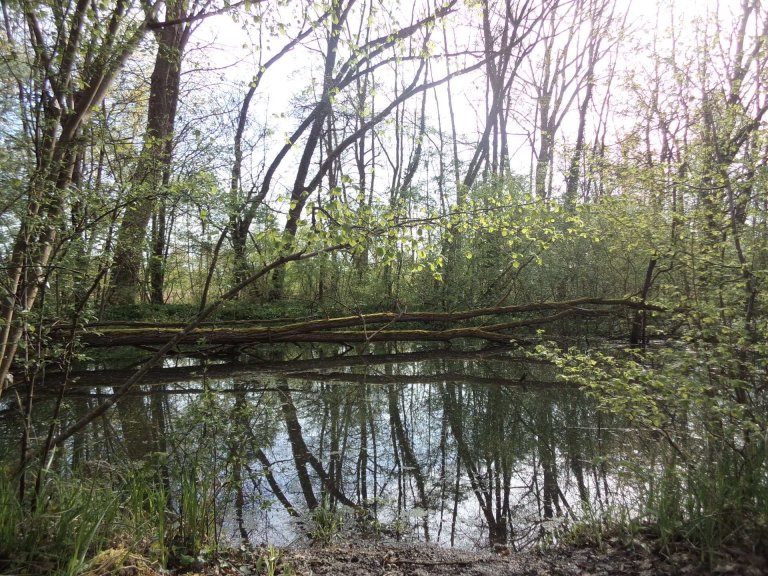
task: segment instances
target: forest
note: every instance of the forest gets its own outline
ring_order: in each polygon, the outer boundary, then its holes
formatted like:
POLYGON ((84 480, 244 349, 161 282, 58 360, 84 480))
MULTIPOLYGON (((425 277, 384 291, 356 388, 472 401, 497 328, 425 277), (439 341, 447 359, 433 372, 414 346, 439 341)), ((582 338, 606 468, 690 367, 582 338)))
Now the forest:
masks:
MULTIPOLYGON (((104 561, 109 550, 167 569, 196 566, 233 543, 266 542, 248 519, 278 507, 289 522, 310 522, 302 537, 327 543, 354 523, 361 532, 442 544, 511 550, 578 542, 602 549, 607 538, 650 538, 665 559, 682 550, 704 572, 741 557, 758 573, 768 566, 768 297, 768 9, 761 0, 638 2, 606 0, 0 0, 0 263, 0 573, 109 574, 120 565, 104 561), (530 491, 515 497, 517 475, 530 478, 530 491)), ((257 553, 259 573, 276 574, 279 550, 271 545, 257 553)))

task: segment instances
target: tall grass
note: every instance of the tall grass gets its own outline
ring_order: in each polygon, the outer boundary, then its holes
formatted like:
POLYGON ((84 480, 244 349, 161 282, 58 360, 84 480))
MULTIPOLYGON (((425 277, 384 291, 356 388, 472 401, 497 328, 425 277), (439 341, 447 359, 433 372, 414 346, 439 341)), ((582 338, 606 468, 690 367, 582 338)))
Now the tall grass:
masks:
POLYGON ((14 486, 5 477, 0 484, 0 555, 6 568, 25 573, 53 573, 71 575, 79 574, 85 567, 88 559, 94 552, 107 544, 113 536, 119 512, 119 497, 97 481, 80 482, 69 479, 61 479, 51 476, 42 485, 42 489, 32 502, 23 503, 18 500, 14 486))
POLYGON ((88 572, 89 561, 104 550, 113 548, 139 555, 162 566, 184 563, 185 559, 196 558, 207 545, 215 546, 217 518, 209 481, 197 482, 197 478, 203 477, 199 470, 187 470, 175 481, 161 478, 156 471, 148 468, 127 467, 123 470, 100 470, 98 474, 61 478, 51 475, 43 482, 40 494, 32 501, 20 502, 14 485, 4 476, 0 476, 0 571, 21 574, 56 574, 72 576, 88 572), (167 485, 177 486, 178 491, 169 495, 167 485), (171 510, 173 500, 178 504, 178 512, 171 510))
POLYGON ((17 498, 15 492, 15 488, 9 481, 6 474, 0 473, 0 570, 3 570, 11 561, 12 555, 16 553, 16 546, 19 533, 23 518, 23 511, 17 498))
POLYGON ((180 476, 179 505, 179 514, 176 534, 177 544, 191 557, 197 556, 202 551, 205 544, 209 543, 215 547, 218 543, 216 527, 217 523, 216 504, 214 490, 214 480, 209 476, 199 476, 196 470, 183 470, 180 476))

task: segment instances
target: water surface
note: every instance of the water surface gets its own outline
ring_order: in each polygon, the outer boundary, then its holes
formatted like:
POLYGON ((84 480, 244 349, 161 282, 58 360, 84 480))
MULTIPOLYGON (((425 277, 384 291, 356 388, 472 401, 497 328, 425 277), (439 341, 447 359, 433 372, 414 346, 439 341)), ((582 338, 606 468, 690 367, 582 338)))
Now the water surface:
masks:
MULTIPOLYGON (((435 350, 383 345, 358 355, 354 349, 319 347, 274 347, 245 363, 171 359, 105 417, 97 420, 55 455, 56 470, 97 474, 116 469, 165 474, 171 494, 190 481, 199 495, 215 502, 214 513, 224 539, 283 545, 305 544, 312 538, 384 538, 474 548, 502 544, 518 550, 557 536, 560 527, 627 503, 622 495, 620 469, 607 463, 624 460, 647 461, 648 443, 614 418, 596 411, 595 403, 579 391, 560 384, 551 366, 524 360, 515 350, 435 350)), ((81 371, 65 395, 60 425, 64 426, 86 413, 126 377, 131 368, 107 370, 81 371)), ((38 387, 39 400, 35 410, 40 436, 46 432, 45 414, 51 414, 57 379, 38 387)), ((8 405, 0 422, 8 455, 12 453, 20 420, 13 405, 8 405)))

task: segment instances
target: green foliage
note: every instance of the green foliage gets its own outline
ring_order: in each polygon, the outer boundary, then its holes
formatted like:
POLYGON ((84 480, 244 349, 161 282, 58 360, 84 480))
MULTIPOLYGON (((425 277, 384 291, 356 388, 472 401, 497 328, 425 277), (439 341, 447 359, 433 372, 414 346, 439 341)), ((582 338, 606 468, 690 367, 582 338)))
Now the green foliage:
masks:
MULTIPOLYGON (((265 320, 289 318, 300 318, 312 315, 313 311, 312 307, 302 302, 292 301, 270 302, 263 303, 237 300, 225 303, 209 321, 220 320, 224 321, 235 320, 265 320)), ((134 305, 114 306, 107 308, 102 319, 106 321, 126 321, 168 323, 184 323, 195 317, 199 310, 195 304, 136 304, 134 305)))
POLYGON ((310 526, 309 535, 313 542, 323 545, 328 545, 341 535, 345 520, 345 516, 341 511, 330 505, 328 500, 324 499, 320 506, 313 510, 310 515, 310 526))
POLYGON ((215 475, 207 474, 202 469, 184 468, 180 471, 179 484, 178 507, 178 521, 173 542, 177 556, 186 555, 195 558, 201 553, 205 544, 216 542, 216 525, 220 519, 216 517, 216 496, 215 475))
POLYGON ((151 452, 142 459, 114 465, 95 461, 63 476, 48 473, 40 495, 33 501, 19 502, 14 488, 4 475, 0 491, 0 560, 22 573, 40 571, 57 574, 77 574, 86 568, 89 560, 110 547, 137 554, 162 566, 189 568, 216 552, 222 540, 222 523, 233 502, 233 470, 236 463, 253 457, 250 450, 270 441, 275 432, 275 406, 239 401, 248 393, 243 391, 238 400, 226 395, 203 394, 189 403, 183 417, 174 420, 174 430, 166 435, 167 452, 151 452))
POLYGON ((77 481, 73 479, 64 479, 51 476, 43 484, 43 488, 32 504, 19 502, 16 493, 6 479, 0 486, 0 503, 3 512, 0 522, 0 558, 12 568, 24 572, 36 572, 41 570, 50 573, 72 575, 79 574, 93 554, 107 544, 117 531, 120 505, 119 496, 98 480, 77 481))
POLYGON ((291 565, 283 561, 283 554, 276 546, 269 545, 260 555, 257 561, 257 573, 267 576, 295 576, 295 571, 291 565))
MULTIPOLYGON (((484 180, 469 188, 449 185, 444 152, 452 139, 433 124, 406 136, 419 121, 404 99, 381 125, 349 135, 381 113, 394 94, 362 72, 392 61, 397 76, 419 59, 442 51, 427 44, 409 53, 410 35, 397 33, 384 14, 343 12, 337 4, 295 47, 322 45, 329 30, 339 27, 334 86, 325 94, 333 112, 310 106, 320 86, 302 85, 289 121, 321 120, 329 141, 320 144, 306 131, 300 138, 274 137, 278 128, 249 121, 242 148, 247 156, 229 183, 220 127, 231 122, 188 117, 177 123, 172 165, 167 166, 161 193, 151 181, 130 182, 138 166, 156 158, 137 154, 144 132, 146 149, 160 148, 146 125, 146 79, 121 67, 141 69, 141 15, 112 2, 43 4, 32 10, 11 1, 4 13, 6 33, 0 44, 6 80, 0 80, 0 238, 8 284, 1 287, 4 323, 19 328, 18 356, 12 332, 3 339, 14 370, 42 373, 49 364, 64 366, 80 353, 75 345, 54 343, 43 328, 61 321, 87 322, 109 298, 109 277, 114 284, 115 232, 144 205, 156 213, 151 232, 143 222, 128 245, 137 255, 136 282, 144 283, 148 264, 163 259, 166 304, 109 307, 101 319, 181 324, 195 317, 211 269, 210 301, 285 253, 335 250, 285 267, 283 300, 265 303, 273 281, 266 275, 210 320, 264 320, 377 310, 460 309, 581 297, 622 297, 641 294, 649 261, 658 262, 645 294, 663 313, 555 324, 551 331, 560 337, 588 331, 622 337, 642 318, 647 336, 666 339, 664 347, 564 353, 540 349, 602 407, 663 446, 656 466, 643 470, 621 461, 643 520, 650 521, 665 545, 684 537, 710 552, 740 537, 766 547, 766 457, 768 344, 768 249, 764 111, 759 102, 765 61, 764 14, 747 3, 732 15, 733 47, 711 59, 716 42, 707 22, 696 41, 698 53, 685 53, 683 33, 669 59, 654 53, 650 87, 640 75, 627 80, 627 107, 639 107, 635 125, 613 143, 584 142, 596 154, 583 157, 581 203, 557 197, 557 173, 566 155, 549 160, 554 197, 535 198, 525 177, 493 175, 498 143, 485 142, 484 180), (302 146, 314 167, 297 178, 293 199, 254 185, 280 163, 266 152, 274 145, 302 146), (355 17, 377 31, 375 49, 350 31, 355 17), (302 207, 295 236, 283 232, 285 211, 302 207), (170 242, 157 257, 145 239, 155 234, 170 242), (399 185, 409 155, 417 176, 399 185), (115 82, 107 99, 94 77, 115 82), (243 244, 236 256, 233 235, 239 225, 243 244), (357 163, 359 179, 346 174, 357 163)), ((138 466, 108 478, 127 506, 121 507, 89 477, 80 487, 65 478, 46 477, 35 503, 16 501, 11 484, 0 484, 0 558, 21 553, 20 560, 71 573, 122 524, 152 536, 152 551, 163 564, 198 555, 216 541, 235 470, 275 431, 274 415, 257 414, 244 406, 245 390, 227 401, 202 394, 171 434, 161 477, 138 466), (228 444, 237 447, 226 460, 217 456, 228 444)), ((504 435, 509 417, 523 417, 513 407, 503 412, 476 410, 483 418, 469 416, 470 442, 511 450, 527 440, 504 435)), ((254 7, 257 24, 270 35, 290 38, 296 30, 283 24, 277 8, 254 7)), ((324 502, 314 515, 316 539, 330 541, 344 520, 324 502)), ((602 517, 579 526, 580 539, 598 541, 602 517)), ((603 128, 616 110, 604 109, 587 124, 603 128)), ((470 394, 464 400, 482 407, 501 403, 470 394)), ((278 567, 277 552, 269 550, 264 561, 269 573, 278 567)), ((277 170, 280 181, 291 181, 288 161, 277 170)), ((585 93, 572 93, 571 102, 590 103, 585 93)), ((181 108, 195 109, 193 88, 181 108)), ((458 61, 446 60, 447 69, 460 73, 458 61)), ((519 117, 533 100, 508 113, 519 117)), ((588 85, 597 92, 605 88, 598 80, 588 85)), ((556 15, 534 20, 557 24, 556 15)), ((534 406, 526 416, 543 418, 534 406)), ((720 21, 711 30, 728 31, 720 21)), ((415 85, 400 95, 422 91, 415 85)))
POLYGON ((600 510, 596 510, 586 502, 582 502, 581 509, 577 520, 573 522, 564 522, 555 535, 555 540, 576 547, 598 548, 603 552, 606 548, 606 540, 618 538, 622 542, 630 542, 637 532, 639 527, 627 506, 621 505, 610 506, 600 510))
POLYGON ((763 431, 768 423, 765 407, 758 399, 744 395, 745 382, 729 373, 728 367, 741 364, 737 349, 698 342, 642 353, 630 349, 621 355, 570 353, 555 356, 567 380, 584 386, 605 411, 623 416, 641 432, 657 438, 661 449, 659 467, 632 470, 632 484, 645 487, 641 492, 640 511, 653 525, 662 542, 667 543, 681 538, 693 542, 710 556, 722 547, 745 541, 765 547, 768 503, 768 455, 763 431))
POLYGON ((193 305, 187 304, 133 304, 129 305, 110 306, 106 309, 102 319, 106 321, 137 321, 162 323, 167 322, 183 322, 191 320, 197 311, 193 305))
POLYGON ((23 525, 24 512, 16 496, 15 487, 12 486, 9 479, 5 473, 0 478, 0 566, 9 561, 11 555, 17 551, 18 541, 23 525))
POLYGON ((222 306, 215 315, 215 320, 261 320, 284 319, 305 318, 314 315, 315 311, 311 304, 303 301, 287 300, 286 301, 272 302, 229 301, 222 306))

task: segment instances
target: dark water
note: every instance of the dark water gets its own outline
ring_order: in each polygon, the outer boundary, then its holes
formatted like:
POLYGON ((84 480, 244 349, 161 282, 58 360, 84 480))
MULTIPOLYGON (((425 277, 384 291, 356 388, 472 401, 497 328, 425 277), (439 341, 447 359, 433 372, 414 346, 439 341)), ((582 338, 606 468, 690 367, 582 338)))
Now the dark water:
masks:
MULTIPOLYGON (((306 543, 310 535, 430 541, 449 546, 480 547, 503 543, 517 550, 557 535, 560 526, 622 506, 630 506, 621 485, 621 469, 607 463, 641 458, 649 447, 622 423, 596 410, 595 403, 578 391, 559 384, 551 366, 525 361, 512 351, 446 351, 403 349, 385 346, 363 356, 339 349, 277 348, 244 364, 202 363, 196 360, 168 361, 165 370, 155 372, 136 392, 58 451, 52 466, 62 474, 74 469, 97 474, 106 469, 163 470, 172 488, 190 481, 200 496, 215 502, 214 512, 224 539, 283 545, 306 543)), ((129 371, 101 370, 80 373, 64 398, 61 426, 90 411, 129 371)), ((17 445, 19 418, 11 401, 0 419, 4 454, 12 455, 17 445)), ((35 415, 43 423, 54 402, 42 386, 35 415)))

